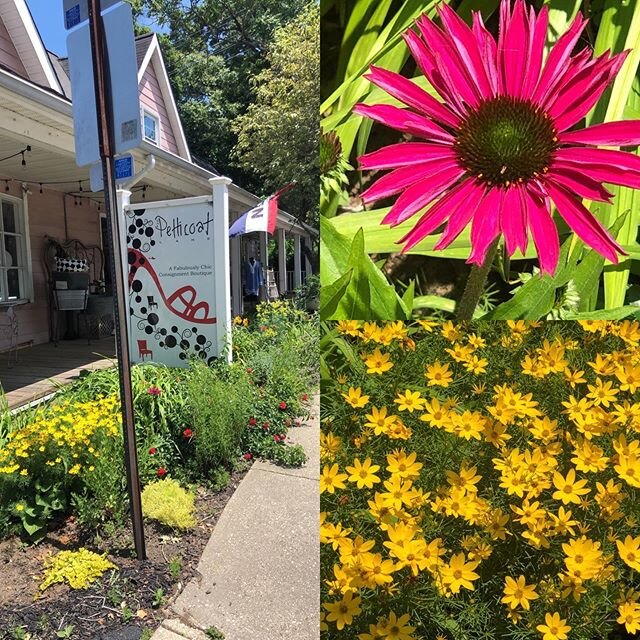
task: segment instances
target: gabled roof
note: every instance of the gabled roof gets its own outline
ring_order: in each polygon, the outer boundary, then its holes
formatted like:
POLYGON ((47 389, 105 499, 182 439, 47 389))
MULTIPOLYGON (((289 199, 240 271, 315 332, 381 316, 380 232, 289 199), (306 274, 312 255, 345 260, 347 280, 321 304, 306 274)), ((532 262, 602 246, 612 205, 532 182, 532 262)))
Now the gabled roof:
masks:
POLYGON ((62 93, 63 90, 57 77, 47 51, 44 46, 41 38, 25 0, 0 0, 0 14, 28 75, 28 79, 37 84, 46 88, 62 93))
POLYGON ((158 82, 180 155, 191 161, 191 157, 179 114, 160 47, 157 35, 154 33, 136 38, 136 49, 138 57, 138 82, 141 82, 148 67, 152 65, 156 78, 158 82), (146 50, 142 56, 145 45, 146 50))

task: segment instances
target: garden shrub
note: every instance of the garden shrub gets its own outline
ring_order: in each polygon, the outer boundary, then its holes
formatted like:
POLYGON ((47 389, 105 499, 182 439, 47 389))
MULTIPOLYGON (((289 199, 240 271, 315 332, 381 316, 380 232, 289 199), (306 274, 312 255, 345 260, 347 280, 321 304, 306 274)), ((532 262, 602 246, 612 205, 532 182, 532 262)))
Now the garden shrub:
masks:
POLYGON ((635 633, 640 623, 640 598, 637 577, 640 566, 640 393, 640 325, 637 321, 561 323, 506 322, 463 325, 422 321, 415 324, 342 322, 329 327, 324 346, 321 458, 321 557, 323 628, 326 638, 486 640, 607 639, 613 631, 635 633))
POLYGON ((196 468, 202 477, 209 478, 218 467, 230 467, 235 459, 239 456, 242 433, 250 417, 255 404, 255 390, 246 371, 240 366, 229 366, 226 379, 222 379, 220 374, 203 363, 194 362, 187 384, 190 407, 192 429, 196 435, 194 452, 196 468))
POLYGON ((67 582, 72 589, 86 589, 109 569, 117 569, 117 566, 107 559, 105 555, 100 555, 83 548, 76 551, 62 551, 44 560, 45 573, 39 587, 42 592, 53 584, 67 582))
POLYGON ((33 538, 42 537, 47 520, 55 514, 66 510, 71 492, 82 488, 84 475, 95 472, 97 463, 102 455, 101 446, 106 440, 117 437, 120 432, 120 418, 117 399, 113 396, 96 398, 94 402, 77 402, 65 401, 48 408, 40 410, 25 427, 11 431, 7 436, 6 442, 0 451, 0 511, 12 514, 14 521, 19 520, 26 533, 33 538))
POLYGON ((142 502, 142 508, 144 516, 176 529, 187 529, 196 526, 195 511, 195 496, 180 486, 176 480, 168 478, 167 479, 154 482, 149 484, 143 489, 141 498, 142 502))

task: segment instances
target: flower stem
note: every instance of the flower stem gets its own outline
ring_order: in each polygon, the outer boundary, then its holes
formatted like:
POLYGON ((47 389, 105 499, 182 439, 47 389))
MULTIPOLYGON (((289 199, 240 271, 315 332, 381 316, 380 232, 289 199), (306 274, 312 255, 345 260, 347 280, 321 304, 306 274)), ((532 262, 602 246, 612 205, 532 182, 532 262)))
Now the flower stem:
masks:
POLYGON ((482 295, 489 271, 497 252, 499 241, 499 236, 490 246, 487 252, 484 264, 480 266, 474 264, 471 269, 463 294, 458 303, 456 310, 456 320, 459 322, 472 320, 474 312, 482 295))

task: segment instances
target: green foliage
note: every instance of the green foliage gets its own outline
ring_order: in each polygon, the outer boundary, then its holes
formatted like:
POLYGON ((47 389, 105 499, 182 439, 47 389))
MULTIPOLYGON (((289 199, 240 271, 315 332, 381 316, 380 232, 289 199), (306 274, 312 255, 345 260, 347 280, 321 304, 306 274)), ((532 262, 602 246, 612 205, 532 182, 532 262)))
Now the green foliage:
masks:
POLYGON ((266 0, 259 3, 254 0, 196 0, 186 3, 169 0, 132 0, 132 4, 138 16, 144 15, 162 29, 161 46, 185 131, 192 152, 215 167, 220 173, 232 177, 234 181, 255 192, 263 192, 267 190, 255 172, 242 169, 233 159, 231 152, 237 141, 232 125, 236 118, 245 112, 254 99, 252 81, 268 64, 266 55, 276 30, 296 17, 307 5, 307 0, 266 0))
POLYGON ((196 525, 195 512, 195 496, 180 486, 178 482, 170 478, 154 482, 147 485, 142 492, 142 508, 144 516, 157 521, 164 525, 178 529, 187 529, 192 528, 196 525))
POLYGON ((295 19, 275 30, 267 55, 269 66, 253 79, 255 99, 246 112, 237 119, 233 128, 239 137, 235 151, 243 167, 257 171, 264 179, 265 186, 270 190, 275 190, 295 180, 299 185, 283 198, 283 205, 303 215, 307 223, 313 219, 312 212, 317 211, 319 170, 319 135, 318 112, 319 108, 318 79, 320 65, 319 10, 316 2, 310 2, 295 19))
POLYGON ((255 400, 255 390, 245 369, 238 366, 232 366, 222 374, 202 363, 193 363, 193 373, 187 383, 190 404, 191 420, 194 431, 198 434, 195 444, 195 465, 201 477, 210 478, 218 467, 225 467, 239 455, 242 432, 250 417, 255 400))
POLYGON ((86 589, 109 569, 117 569, 117 567, 103 555, 99 555, 86 549, 82 548, 77 551, 62 551, 44 561, 44 572, 43 579, 39 586, 40 590, 43 591, 53 584, 67 582, 72 589, 86 589))
POLYGON ((182 572, 183 564, 182 560, 179 556, 175 556, 170 559, 168 566, 170 575, 175 581, 179 578, 182 572))
POLYGON ((222 632, 215 627, 210 627, 205 630, 205 635, 212 640, 224 640, 225 636, 222 632))

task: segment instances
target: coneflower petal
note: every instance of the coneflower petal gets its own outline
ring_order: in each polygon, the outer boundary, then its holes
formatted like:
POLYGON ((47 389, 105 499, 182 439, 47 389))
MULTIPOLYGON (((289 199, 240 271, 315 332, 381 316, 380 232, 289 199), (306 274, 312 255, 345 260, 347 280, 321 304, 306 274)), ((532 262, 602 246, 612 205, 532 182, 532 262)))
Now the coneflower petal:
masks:
POLYGON ((409 218, 426 206, 433 200, 442 194, 464 174, 464 169, 455 166, 446 168, 440 171, 436 171, 429 177, 407 188, 397 200, 381 223, 396 226, 409 218))
POLYGON ((390 196, 400 192, 425 179, 431 177, 444 169, 460 168, 454 158, 447 160, 440 159, 435 167, 432 162, 424 162, 419 165, 404 167, 395 170, 379 178, 374 184, 361 194, 361 197, 365 203, 370 203, 390 196))
POLYGON ((569 190, 574 192, 582 198, 586 198, 590 200, 609 202, 614 195, 604 187, 601 182, 590 177, 574 167, 568 166, 561 163, 555 163, 551 168, 547 175, 553 178, 558 182, 562 184, 569 190))
MULTIPOLYGON (((555 158, 559 160, 582 164, 600 164, 636 172, 640 172, 640 157, 630 153, 614 150, 585 147, 571 147, 558 149, 555 153, 555 158)), ((584 167, 587 171, 590 167, 584 167)))
POLYGON ((438 228, 452 212, 457 210, 467 204, 471 198, 477 195, 477 187, 474 180, 469 179, 457 185, 448 192, 421 217, 411 231, 402 238, 398 243, 405 243, 402 252, 406 252, 438 228))
POLYGON ((413 142, 404 142, 387 146, 358 158, 360 168, 365 170, 378 169, 387 169, 420 164, 433 159, 455 158, 455 153, 451 145, 413 142))
POLYGON ((420 115, 404 109, 390 105, 371 105, 359 104, 354 107, 354 112, 382 123, 399 131, 413 134, 428 139, 441 140, 447 142, 453 142, 454 137, 437 124, 420 115))
POLYGON ((521 96, 524 98, 529 99, 539 80, 540 74, 542 68, 544 48, 548 26, 548 5, 544 5, 537 18, 533 7, 530 8, 529 27, 530 33, 529 52, 528 56, 529 62, 522 89, 521 96))
POLYGON ((583 206, 566 188, 550 179, 546 179, 543 185, 549 196, 555 204, 560 215, 577 235, 587 244, 610 261, 617 264, 619 254, 627 255, 624 251, 592 213, 583 206))
POLYGON ((540 268, 543 273, 553 274, 556 268, 560 252, 559 239, 557 228, 550 213, 550 208, 548 199, 542 197, 533 191, 530 184, 524 190, 524 199, 529 213, 528 218, 528 224, 534 244, 537 250, 540 268))
POLYGON ((522 0, 516 0, 512 15, 502 43, 503 50, 499 50, 500 69, 503 77, 503 85, 506 90, 506 94, 516 97, 521 97, 523 82, 527 74, 529 47, 529 36, 528 23, 526 19, 524 4, 522 0))
POLYGON ((469 179, 464 183, 471 182, 471 188, 462 206, 452 210, 448 221, 442 235, 434 247, 434 249, 440 250, 450 245, 460 234, 472 219, 487 191, 485 186, 477 181, 469 179))
POLYGON ((552 85, 558 74, 562 72, 569 58, 587 23, 580 14, 578 14, 567 32, 561 36, 551 50, 542 70, 541 76, 532 98, 534 102, 540 104, 547 91, 552 85))
POLYGON ((471 235, 472 252, 467 261, 467 263, 482 265, 485 261, 487 252, 489 247, 499 235, 500 231, 500 219, 505 196, 504 190, 500 189, 492 189, 485 197, 476 211, 472 222, 471 235))
POLYGON ((592 145, 615 146, 640 145, 640 120, 630 120, 621 122, 611 122, 594 125, 586 128, 568 132, 564 132, 559 135, 559 142, 563 144, 577 144, 592 145))
POLYGON ((503 201, 500 218, 500 229, 505 239, 507 254, 512 255, 518 247, 524 252, 526 248, 528 240, 527 235, 527 221, 526 211, 523 207, 523 202, 520 193, 520 185, 513 185, 506 190, 503 201))
POLYGON ((460 124, 460 119, 441 103, 423 89, 410 80, 396 73, 374 66, 370 66, 370 73, 364 76, 379 87, 383 89, 390 95, 396 98, 405 104, 445 124, 455 127, 460 124))
POLYGON ((575 170, 595 180, 609 183, 636 189, 640 189, 640 171, 632 171, 602 164, 592 163, 587 164, 580 162, 574 162, 568 158, 561 161, 555 161, 553 166, 566 166, 575 170))

